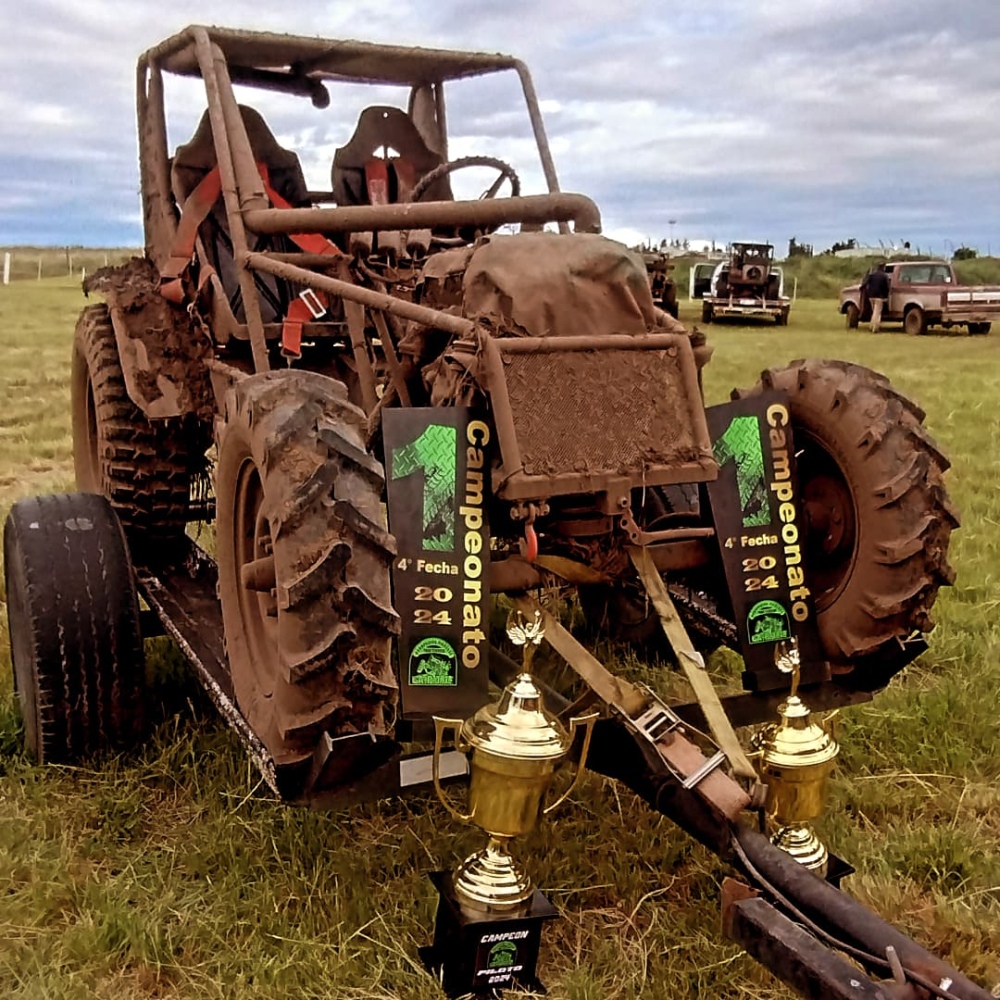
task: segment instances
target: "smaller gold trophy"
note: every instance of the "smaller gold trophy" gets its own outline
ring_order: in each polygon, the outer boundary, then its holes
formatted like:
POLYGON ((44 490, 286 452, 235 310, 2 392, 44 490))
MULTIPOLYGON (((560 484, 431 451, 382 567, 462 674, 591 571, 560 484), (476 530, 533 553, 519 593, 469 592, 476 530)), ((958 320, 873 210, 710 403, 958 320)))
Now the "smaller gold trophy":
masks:
POLYGON ((455 819, 478 826, 489 836, 485 847, 466 858, 454 873, 443 872, 431 874, 440 896, 434 943, 424 957, 428 965, 440 973, 445 990, 451 994, 486 993, 516 984, 532 988, 542 923, 558 913, 536 888, 527 872, 509 853, 510 840, 533 830, 540 816, 549 814, 569 796, 581 778, 597 712, 570 719, 568 731, 544 706, 541 692, 529 672, 533 653, 545 632, 540 612, 530 620, 517 610, 508 619, 507 635, 524 650, 522 672, 505 688, 497 703, 487 704, 466 720, 435 717, 436 735, 433 762, 434 783, 439 798, 455 819), (456 747, 471 757, 467 812, 458 811, 448 800, 440 783, 439 756, 449 731, 453 734, 456 747), (584 729, 580 760, 568 789, 551 804, 543 805, 552 778, 567 756, 579 729, 584 729))
POLYGON ((805 867, 821 875, 825 875, 829 856, 828 851, 815 832, 811 824, 823 811, 826 781, 840 748, 831 733, 811 719, 811 712, 797 694, 800 660, 795 639, 788 643, 779 643, 775 652, 775 663, 779 669, 792 675, 790 695, 777 709, 781 720, 758 731, 752 742, 759 760, 760 777, 768 787, 766 810, 777 829, 770 840, 805 867))

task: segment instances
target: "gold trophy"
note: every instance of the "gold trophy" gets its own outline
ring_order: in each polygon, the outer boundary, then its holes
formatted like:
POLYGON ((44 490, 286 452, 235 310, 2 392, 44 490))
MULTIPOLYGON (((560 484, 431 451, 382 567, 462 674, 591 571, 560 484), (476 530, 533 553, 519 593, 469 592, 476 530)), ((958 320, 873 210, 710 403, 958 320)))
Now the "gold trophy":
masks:
POLYGON ((529 672, 533 653, 545 631, 538 611, 532 621, 516 610, 508 620, 507 634, 513 643, 524 647, 523 672, 504 689, 498 702, 485 705, 467 720, 434 717, 436 732, 432 775, 439 799, 456 819, 479 826, 489 837, 486 846, 465 859, 453 876, 453 890, 462 903, 481 910, 500 911, 515 909, 530 900, 536 890, 528 874, 509 853, 509 841, 532 830, 541 815, 549 815, 571 794, 582 776, 597 712, 570 719, 568 732, 542 704, 542 695, 529 672), (470 756, 471 778, 468 793, 468 812, 460 812, 447 799, 439 780, 439 758, 448 731, 453 732, 456 748, 470 756), (566 757, 580 727, 585 729, 579 764, 567 790, 547 807, 542 804, 553 776, 566 757))
POLYGON ((812 827, 811 822, 822 814, 827 779, 840 748, 831 733, 811 719, 811 711, 797 695, 799 680, 799 652, 794 638, 790 643, 779 643, 775 653, 775 663, 779 669, 792 675, 790 696, 777 708, 781 720, 758 732, 751 742, 759 758, 759 772, 768 789, 766 809, 777 829, 770 840, 805 867, 821 875, 826 873, 829 854, 812 827))

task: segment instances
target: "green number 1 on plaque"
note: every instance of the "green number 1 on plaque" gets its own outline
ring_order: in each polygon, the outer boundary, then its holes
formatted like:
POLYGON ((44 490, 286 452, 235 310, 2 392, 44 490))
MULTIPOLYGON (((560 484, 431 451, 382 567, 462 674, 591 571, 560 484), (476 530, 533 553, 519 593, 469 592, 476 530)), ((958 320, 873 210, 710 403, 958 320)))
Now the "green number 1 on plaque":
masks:
POLYGON ((453 551, 455 546, 456 496, 456 454, 457 432, 455 427, 430 423, 419 436, 408 444, 392 449, 392 479, 405 478, 419 469, 423 471, 423 523, 422 527, 423 549, 431 551, 453 551))

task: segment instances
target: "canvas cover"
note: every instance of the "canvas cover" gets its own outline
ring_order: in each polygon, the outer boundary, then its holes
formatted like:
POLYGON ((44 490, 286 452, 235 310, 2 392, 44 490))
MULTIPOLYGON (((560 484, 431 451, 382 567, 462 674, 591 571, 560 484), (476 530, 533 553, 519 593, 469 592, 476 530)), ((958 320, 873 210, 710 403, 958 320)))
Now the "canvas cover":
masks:
POLYGON ((658 323, 643 259, 623 245, 596 234, 562 234, 538 232, 504 236, 493 236, 483 241, 473 252, 464 277, 464 315, 487 324, 499 334, 541 337, 646 333, 658 323))

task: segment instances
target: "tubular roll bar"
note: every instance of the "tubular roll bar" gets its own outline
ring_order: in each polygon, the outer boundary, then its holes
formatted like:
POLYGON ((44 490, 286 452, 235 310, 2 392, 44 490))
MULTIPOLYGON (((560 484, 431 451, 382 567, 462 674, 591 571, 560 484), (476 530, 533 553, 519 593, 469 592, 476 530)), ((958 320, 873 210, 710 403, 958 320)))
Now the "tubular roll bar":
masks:
POLYGON ((246 209, 243 216, 247 228, 258 234, 286 234, 300 232, 338 233, 427 229, 440 226, 495 226, 513 223, 538 224, 572 221, 577 232, 600 232, 601 224, 599 211, 592 200, 581 194, 559 193, 477 201, 429 202, 324 208, 262 209, 246 209))

